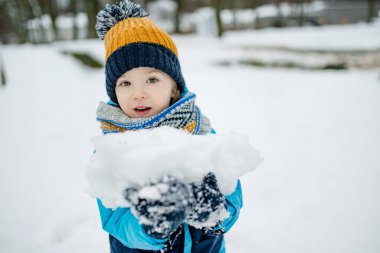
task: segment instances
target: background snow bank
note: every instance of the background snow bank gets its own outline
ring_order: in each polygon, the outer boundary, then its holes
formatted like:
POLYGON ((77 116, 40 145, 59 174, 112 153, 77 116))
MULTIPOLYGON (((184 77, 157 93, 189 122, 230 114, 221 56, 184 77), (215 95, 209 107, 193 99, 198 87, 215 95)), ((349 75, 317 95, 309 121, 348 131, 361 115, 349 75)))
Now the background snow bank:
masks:
POLYGON ((252 32, 251 30, 232 32, 227 32, 224 41, 227 45, 236 45, 252 47, 277 47, 293 49, 314 50, 334 50, 338 51, 351 50, 375 50, 379 48, 380 42, 380 33, 378 32, 380 28, 380 19, 371 24, 362 23, 351 25, 336 25, 317 27, 305 27, 301 28, 297 27, 293 27, 284 29, 278 28, 272 28, 264 29, 252 32))
POLYGON ((130 206, 123 196, 123 192, 126 188, 137 185, 141 186, 164 175, 172 175, 187 183, 201 181, 206 174, 211 171, 216 175, 221 192, 225 195, 229 195, 234 191, 238 178, 249 171, 253 171, 262 160, 258 151, 251 147, 247 136, 235 133, 227 134, 192 135, 184 131, 168 127, 160 127, 160 128, 105 135, 93 139, 96 151, 90 159, 87 171, 87 177, 89 184, 88 192, 94 197, 101 198, 104 205, 111 208, 130 206))

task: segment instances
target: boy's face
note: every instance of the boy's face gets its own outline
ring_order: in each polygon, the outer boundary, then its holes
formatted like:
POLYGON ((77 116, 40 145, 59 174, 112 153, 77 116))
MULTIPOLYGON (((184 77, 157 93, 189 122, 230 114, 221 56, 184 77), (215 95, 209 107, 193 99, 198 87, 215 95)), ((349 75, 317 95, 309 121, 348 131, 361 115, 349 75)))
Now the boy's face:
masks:
POLYGON ((128 116, 132 118, 147 118, 156 115, 165 109, 169 107, 171 98, 174 97, 176 85, 175 81, 167 74, 159 70, 148 67, 139 67, 126 72, 117 80, 115 89, 117 98, 121 109, 128 116))

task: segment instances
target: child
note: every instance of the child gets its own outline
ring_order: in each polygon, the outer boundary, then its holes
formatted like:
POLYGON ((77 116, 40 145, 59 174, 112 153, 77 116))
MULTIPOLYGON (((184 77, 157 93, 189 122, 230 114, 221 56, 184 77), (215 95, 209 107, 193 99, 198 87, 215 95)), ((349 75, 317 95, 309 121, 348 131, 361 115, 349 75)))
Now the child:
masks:
MULTIPOLYGON (((210 126, 209 120, 203 115, 195 104, 195 95, 187 90, 178 59, 176 46, 169 36, 152 22, 145 11, 139 5, 124 0, 117 4, 107 6, 98 14, 96 29, 99 37, 105 41, 106 55, 106 89, 110 100, 107 104, 100 103, 97 113, 97 118, 101 123, 101 127, 104 134, 166 126, 183 129, 195 135, 200 134, 215 133, 210 126)), ((148 186, 168 186, 160 199, 154 201, 146 199, 138 194, 139 188, 129 188, 125 190, 125 197, 131 204, 131 208, 118 208, 114 210, 105 207, 99 198, 98 203, 103 229, 109 233, 111 253, 142 252, 210 252, 214 253, 225 252, 223 233, 227 232, 237 220, 242 204, 241 186, 239 180, 234 193, 224 197, 219 190, 215 176, 210 173, 204 176, 203 182, 187 184, 172 176, 165 175, 153 182, 147 182, 148 186), (216 218, 217 222, 210 222, 216 218)))

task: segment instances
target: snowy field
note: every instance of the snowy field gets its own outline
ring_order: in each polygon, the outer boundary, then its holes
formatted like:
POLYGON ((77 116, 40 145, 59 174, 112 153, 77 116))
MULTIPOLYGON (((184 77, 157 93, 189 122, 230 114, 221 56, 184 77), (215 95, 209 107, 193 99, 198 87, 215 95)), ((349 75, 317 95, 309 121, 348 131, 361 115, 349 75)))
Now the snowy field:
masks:
MULTIPOLYGON (((367 50, 380 48, 379 24, 316 28, 269 29, 258 32, 229 33, 224 40, 186 36, 175 37, 185 78, 190 89, 198 95, 198 105, 211 120, 216 131, 221 133, 238 132, 248 135, 254 147, 260 150, 266 160, 253 172, 242 177, 244 205, 239 221, 227 235, 227 250, 231 253, 287 253, 354 252, 377 253, 380 249, 380 87, 379 70, 309 71, 244 67, 236 65, 225 67, 211 64, 216 60, 235 54, 239 45, 319 49, 367 50)), ((102 231, 96 201, 85 193, 86 183, 84 172, 93 148, 89 139, 101 133, 95 118, 95 111, 99 101, 106 100, 103 71, 88 69, 73 59, 60 53, 62 49, 87 50, 102 60, 104 49, 100 41, 82 41, 74 43, 59 43, 49 46, 2 46, 0 53, 4 61, 8 84, 0 89, 0 197, 2 201, 0 212, 0 252, 59 253, 108 252, 107 234, 102 231)))

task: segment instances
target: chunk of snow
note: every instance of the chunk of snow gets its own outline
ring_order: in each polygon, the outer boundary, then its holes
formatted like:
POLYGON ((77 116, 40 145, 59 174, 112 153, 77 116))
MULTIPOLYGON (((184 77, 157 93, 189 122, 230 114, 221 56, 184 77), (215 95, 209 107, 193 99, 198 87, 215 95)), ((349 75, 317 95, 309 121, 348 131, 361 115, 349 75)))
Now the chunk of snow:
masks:
MULTIPOLYGON (((86 175, 89 183, 88 193, 94 197, 100 198, 105 206, 112 208, 117 207, 125 207, 129 205, 123 196, 124 189, 131 187, 139 187, 165 175, 172 175, 187 183, 201 181, 206 174, 212 171, 216 176, 221 192, 225 195, 231 194, 235 189, 238 178, 247 172, 254 170, 262 160, 260 153, 250 145, 248 138, 244 135, 235 133, 227 134, 192 135, 184 131, 168 127, 161 127, 153 129, 136 131, 129 131, 122 133, 110 134, 94 138, 93 142, 96 150, 89 162, 86 175)), ((152 191, 146 194, 155 195, 152 191)))

